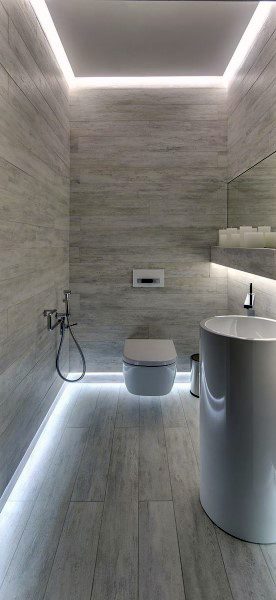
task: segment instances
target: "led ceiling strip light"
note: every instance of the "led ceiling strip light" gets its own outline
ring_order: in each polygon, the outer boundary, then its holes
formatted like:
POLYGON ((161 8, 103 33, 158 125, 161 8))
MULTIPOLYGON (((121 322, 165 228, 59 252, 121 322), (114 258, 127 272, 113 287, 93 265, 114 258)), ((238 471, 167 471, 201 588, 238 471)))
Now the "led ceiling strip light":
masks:
POLYGON ((123 87, 133 88, 142 87, 226 87, 233 78, 246 57, 256 38, 268 17, 272 6, 274 3, 270 1, 260 1, 237 47, 223 75, 224 76, 192 76, 136 77, 75 77, 71 66, 66 54, 47 6, 45 0, 30 0, 32 6, 49 42, 58 63, 70 87, 112 87, 110 88, 123 87))
POLYGON ((61 70, 63 73, 66 80, 70 86, 74 83, 75 77, 71 66, 57 31, 47 6, 45 0, 29 0, 34 10, 42 28, 47 38, 61 70))
POLYGON ((220 87, 224 86, 221 76, 155 76, 133 77, 75 77, 73 86, 78 87, 93 87, 97 88, 101 87, 120 88, 139 88, 152 87, 161 88, 184 87, 220 87))
POLYGON ((260 1, 235 51, 223 75, 223 79, 226 86, 229 84, 243 63, 253 44, 268 17, 274 2, 266 1, 260 1))

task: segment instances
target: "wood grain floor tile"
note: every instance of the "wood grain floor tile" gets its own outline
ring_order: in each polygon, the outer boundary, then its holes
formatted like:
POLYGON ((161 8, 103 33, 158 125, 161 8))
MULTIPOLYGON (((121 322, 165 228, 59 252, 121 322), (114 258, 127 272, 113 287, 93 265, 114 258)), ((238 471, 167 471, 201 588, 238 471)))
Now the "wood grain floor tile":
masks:
POLYGON ((59 543, 57 551, 45 594, 44 600, 75 600, 78 598, 82 600, 90 600, 98 543, 102 512, 103 504, 91 502, 85 503, 79 502, 70 504, 59 543))
POLYGON ((129 393, 125 387, 126 386, 122 386, 120 390, 119 397, 117 414, 116 419, 116 427, 139 427, 139 396, 134 395, 129 393))
POLYGON ((111 458, 108 477, 106 496, 108 500, 112 500, 117 502, 138 500, 138 475, 139 453, 139 430, 136 428, 120 428, 115 429, 113 443, 111 458))
POLYGON ((140 426, 141 428, 145 427, 150 428, 156 427, 159 428, 163 428, 163 422, 162 415, 161 402, 159 397, 155 397, 145 396, 147 397, 140 396, 140 426))
POLYGON ((103 501, 105 497, 108 471, 109 467, 113 439, 118 397, 118 389, 108 385, 102 384, 101 391, 98 400, 91 427, 89 431, 86 446, 80 464, 75 483, 72 500, 77 501, 103 501))
POLYGON ((100 390, 99 386, 92 384, 82 384, 76 403, 68 421, 67 426, 70 427, 90 427, 93 422, 93 417, 96 405, 100 390))
POLYGON ((179 394, 177 389, 173 389, 169 394, 161 398, 161 403, 163 419, 164 427, 183 427, 186 423, 183 408, 179 394))
POLYGON ((234 538, 220 530, 217 530, 218 539, 233 596, 235 600, 275 600, 276 596, 276 588, 265 560, 259 545, 247 543, 234 538))
POLYGON ((173 506, 173 502, 139 502, 139 600, 149 600, 184 600, 185 596, 182 578, 181 567, 174 516, 173 506))
POLYGON ((177 527, 183 574, 187 600, 219 600, 223 598, 227 600, 233 600, 217 539, 215 527, 202 509, 199 498, 199 476, 197 462, 187 426, 183 428, 166 429, 165 432, 175 511, 175 515, 177 527))
MULTIPOLYGON (((91 600, 113 600, 276 600, 275 574, 275 545, 260 546, 239 541, 218 529, 203 511, 199 499, 198 434, 198 415, 199 403, 192 398, 183 384, 175 387, 174 393, 180 392, 185 416, 184 422, 177 396, 165 398, 164 406, 159 398, 142 399, 143 418, 139 427, 121 426, 115 428, 119 389, 119 385, 100 384, 100 392, 95 409, 91 413, 88 404, 82 406, 69 402, 66 414, 60 413, 56 420, 58 435, 50 452, 41 459, 42 477, 35 476, 39 465, 30 466, 20 487, 23 501, 9 501, 0 515, 0 530, 2 545, 0 556, 0 600, 91 600), (82 420, 84 412, 92 418, 90 428, 66 427, 74 405, 76 410, 74 418, 82 420), (30 484, 31 494, 27 494, 28 480, 34 473, 34 485, 30 484), (174 427, 163 427, 163 419, 174 427)), ((124 425, 131 423, 133 404, 128 408, 125 395, 122 415, 127 416, 124 425)))
POLYGON ((143 427, 140 430, 139 472, 139 500, 170 500, 172 497, 167 457, 164 430, 159 428, 143 427))
POLYGON ((94 582, 91 600, 138 600, 138 504, 136 501, 124 502, 111 501, 106 502, 103 515, 95 573, 94 582))

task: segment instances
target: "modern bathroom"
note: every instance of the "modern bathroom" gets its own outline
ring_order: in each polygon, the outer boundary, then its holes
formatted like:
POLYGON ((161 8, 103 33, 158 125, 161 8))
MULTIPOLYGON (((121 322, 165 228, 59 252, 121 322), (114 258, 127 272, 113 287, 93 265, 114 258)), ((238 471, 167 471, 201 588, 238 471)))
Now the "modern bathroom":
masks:
POLYGON ((0 600, 276 600, 276 2, 233 0, 0 0, 0 345, 0 600))

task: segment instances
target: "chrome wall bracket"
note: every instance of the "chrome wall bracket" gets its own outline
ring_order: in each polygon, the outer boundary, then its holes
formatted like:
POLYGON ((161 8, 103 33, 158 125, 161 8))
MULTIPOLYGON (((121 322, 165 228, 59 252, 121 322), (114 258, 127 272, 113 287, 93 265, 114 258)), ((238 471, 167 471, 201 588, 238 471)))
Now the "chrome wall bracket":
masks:
POLYGON ((47 327, 48 331, 53 331, 58 325, 60 321, 57 317, 58 317, 57 309, 46 309, 43 314, 44 314, 45 317, 47 317, 47 327))
POLYGON ((65 322, 66 314, 67 313, 59 313, 58 314, 57 309, 48 309, 44 310, 44 316, 47 317, 47 327, 48 331, 52 331, 60 324, 65 322))

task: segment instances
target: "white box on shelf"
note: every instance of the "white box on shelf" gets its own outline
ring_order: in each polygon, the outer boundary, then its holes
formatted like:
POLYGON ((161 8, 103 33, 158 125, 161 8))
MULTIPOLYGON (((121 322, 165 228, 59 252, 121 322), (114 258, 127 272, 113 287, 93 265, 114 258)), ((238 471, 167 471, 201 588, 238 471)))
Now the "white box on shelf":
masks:
POLYGON ((240 247, 241 243, 241 236, 239 232, 235 233, 231 233, 230 235, 231 241, 231 247, 240 247))
POLYGON ((271 226, 258 226, 258 231, 265 232, 263 233, 271 232, 271 226))
POLYGON ((219 230, 219 246, 226 247, 227 245, 227 234, 226 230, 219 230))
POLYGON ((268 248, 276 248, 276 232, 266 232, 264 233, 265 243, 265 247, 268 248))
POLYGON ((244 247, 249 248, 264 248, 265 242, 264 234, 263 232, 259 232, 255 231, 257 232, 245 232, 244 235, 244 247))
POLYGON ((230 232, 227 232, 227 236, 226 247, 232 248, 230 247, 235 247, 235 244, 233 236, 236 235, 236 236, 238 235, 230 232))
POLYGON ((249 247, 247 244, 245 236, 246 234, 257 233, 257 228, 249 227, 240 227, 240 246, 243 247, 249 247))

